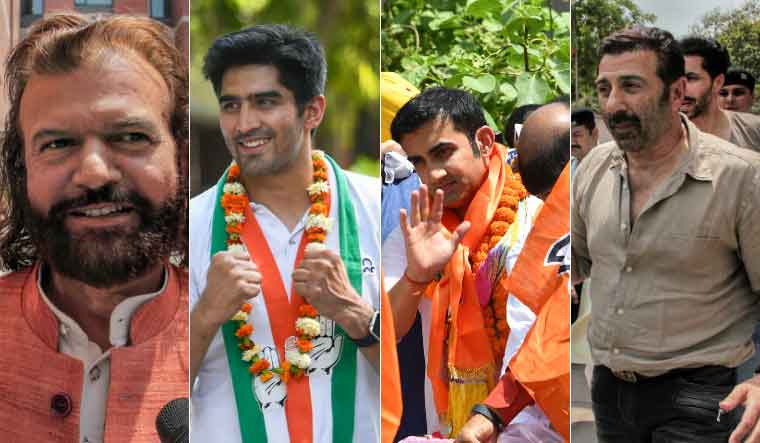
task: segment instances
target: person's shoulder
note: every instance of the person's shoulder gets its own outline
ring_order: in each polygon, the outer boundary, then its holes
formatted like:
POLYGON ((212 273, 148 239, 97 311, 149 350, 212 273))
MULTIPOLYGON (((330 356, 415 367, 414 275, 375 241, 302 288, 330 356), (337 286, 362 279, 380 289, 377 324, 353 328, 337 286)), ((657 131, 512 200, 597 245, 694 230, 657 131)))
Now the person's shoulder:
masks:
POLYGON ((728 141, 714 135, 700 131, 699 137, 698 150, 698 157, 700 162, 705 162, 712 172, 725 172, 734 173, 741 172, 756 173, 760 168, 760 153, 753 150, 740 147, 728 141))
POLYGON ((21 294, 21 291, 33 267, 26 267, 15 271, 0 271, 0 303, 5 303, 15 295, 17 296, 21 294))
POLYGON ((736 123, 737 122, 746 126, 754 128, 760 130, 760 116, 750 113, 725 110, 723 111, 728 114, 729 118, 732 123, 736 123))
POLYGON ((189 210, 191 220, 203 214, 208 213, 208 217, 210 217, 212 212, 207 212, 211 209, 213 209, 217 192, 216 186, 212 186, 212 187, 198 195, 190 199, 189 210))
POLYGON ((614 154, 619 152, 617 145, 613 140, 599 145, 590 150, 586 156, 577 165, 573 178, 574 180, 591 175, 608 164, 614 154))

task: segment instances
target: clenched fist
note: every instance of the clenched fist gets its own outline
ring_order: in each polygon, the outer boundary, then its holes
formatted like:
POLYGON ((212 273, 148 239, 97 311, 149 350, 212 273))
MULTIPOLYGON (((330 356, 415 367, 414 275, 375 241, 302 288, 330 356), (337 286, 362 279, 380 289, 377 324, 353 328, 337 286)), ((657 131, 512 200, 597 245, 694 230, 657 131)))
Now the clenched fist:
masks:
POLYGON ((262 278, 255 264, 246 253, 222 251, 212 257, 207 276, 207 285, 195 309, 201 311, 208 322, 219 326, 232 317, 246 301, 256 296, 260 293, 262 278))
POLYGON ((368 334, 368 326, 374 312, 373 308, 358 295, 351 285, 345 267, 340 256, 331 250, 323 248, 307 248, 302 260, 292 274, 295 291, 318 310, 320 314, 336 322, 353 338, 362 338, 368 334))

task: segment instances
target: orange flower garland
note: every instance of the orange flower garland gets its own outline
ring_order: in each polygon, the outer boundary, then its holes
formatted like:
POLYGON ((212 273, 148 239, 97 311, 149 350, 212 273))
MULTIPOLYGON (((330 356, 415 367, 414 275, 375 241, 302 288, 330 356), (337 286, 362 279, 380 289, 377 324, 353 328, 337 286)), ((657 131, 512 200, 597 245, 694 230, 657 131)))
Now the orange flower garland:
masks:
MULTIPOLYGON (((284 361, 276 369, 261 353, 261 349, 251 338, 254 326, 247 321, 252 308, 251 304, 245 303, 231 320, 238 322, 237 336, 243 360, 250 363, 249 372, 263 383, 269 380, 277 373, 286 384, 292 376, 301 377, 312 362, 308 354, 313 348, 312 338, 321 334, 321 326, 318 318, 319 314, 313 306, 306 304, 299 306, 299 315, 294 326, 296 334, 293 350, 286 345, 284 361)), ((331 224, 328 204, 330 200, 327 165, 322 151, 314 151, 312 155, 313 171, 313 183, 307 189, 311 203, 307 220, 305 232, 307 243, 324 243, 331 224)), ((227 250, 245 252, 245 247, 240 236, 245 222, 244 212, 250 203, 244 187, 239 181, 240 168, 234 161, 229 169, 220 204, 224 210, 227 236, 227 250)))
MULTIPOLYGON (((528 194, 522 182, 519 174, 514 173, 507 180, 502 191, 498 205, 488 229, 484 235, 478 248, 470 253, 470 261, 473 274, 478 271, 488 256, 488 252, 498 244, 516 218, 519 201, 525 198, 528 194)), ((494 292, 489 299, 489 303, 482 308, 483 315, 486 331, 489 337, 492 350, 497 364, 502 360, 505 349, 508 332, 508 327, 506 319, 506 294, 494 292)))

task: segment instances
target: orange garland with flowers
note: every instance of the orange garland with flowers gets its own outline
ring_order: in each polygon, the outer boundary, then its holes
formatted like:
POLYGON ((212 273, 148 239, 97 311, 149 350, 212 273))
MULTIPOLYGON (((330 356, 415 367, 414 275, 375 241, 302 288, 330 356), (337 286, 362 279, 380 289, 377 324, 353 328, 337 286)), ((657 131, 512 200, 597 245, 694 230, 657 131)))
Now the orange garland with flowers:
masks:
MULTIPOLYGON (((473 274, 478 271, 488 256, 488 252, 498 244, 516 218, 519 201, 525 198, 528 194, 522 182, 519 174, 513 172, 504 185, 500 198, 499 203, 492 220, 477 249, 471 252, 469 257, 473 274)), ((508 333, 508 327, 506 317, 506 293, 498 293, 494 291, 487 305, 482 307, 484 322, 494 356, 497 364, 502 360, 505 350, 508 333)))
MULTIPOLYGON (((247 321, 253 305, 246 302, 230 320, 237 321, 238 327, 235 333, 243 360, 250 363, 249 370, 252 376, 257 377, 263 382, 270 380, 275 374, 279 375, 283 382, 288 383, 291 376, 302 377, 311 362, 309 354, 313 347, 312 338, 321 334, 321 328, 318 318, 319 314, 313 306, 305 303, 299 306, 299 316, 296 321, 294 349, 289 349, 286 343, 284 362, 276 369, 261 353, 261 349, 251 338, 254 326, 247 321)), ((311 203, 306 225, 307 244, 324 243, 332 221, 328 218, 330 200, 327 165, 322 151, 314 151, 312 155, 313 171, 313 183, 307 189, 311 203)), ((227 251, 246 252, 241 236, 245 221, 244 212, 250 203, 244 187, 239 181, 240 169, 234 161, 228 172, 220 205, 224 208, 227 237, 227 251)))

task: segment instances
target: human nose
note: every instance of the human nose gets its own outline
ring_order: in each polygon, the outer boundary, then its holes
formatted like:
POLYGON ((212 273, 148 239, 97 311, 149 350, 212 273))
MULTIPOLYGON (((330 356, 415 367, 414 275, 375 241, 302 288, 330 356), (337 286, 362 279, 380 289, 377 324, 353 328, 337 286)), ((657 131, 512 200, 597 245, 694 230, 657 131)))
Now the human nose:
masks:
POLYGON ((237 130, 239 134, 244 134, 261 126, 261 121, 258 112, 254 108, 250 106, 246 103, 243 103, 240 110, 237 130))
POLYGON ((429 175, 431 183, 436 183, 445 178, 447 174, 446 170, 440 166, 435 166, 430 168, 429 175))
POLYGON ((118 182, 121 178, 121 174, 114 164, 108 145, 97 137, 88 137, 83 144, 78 162, 77 168, 73 176, 72 181, 76 186, 91 189, 97 189, 109 183, 113 183, 118 182))
POLYGON ((617 88, 611 87, 608 95, 604 98, 602 103, 600 103, 603 113, 611 115, 620 110, 625 110, 625 101, 622 92, 617 88))

